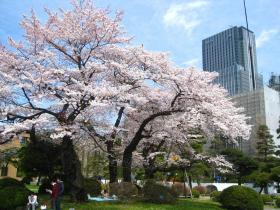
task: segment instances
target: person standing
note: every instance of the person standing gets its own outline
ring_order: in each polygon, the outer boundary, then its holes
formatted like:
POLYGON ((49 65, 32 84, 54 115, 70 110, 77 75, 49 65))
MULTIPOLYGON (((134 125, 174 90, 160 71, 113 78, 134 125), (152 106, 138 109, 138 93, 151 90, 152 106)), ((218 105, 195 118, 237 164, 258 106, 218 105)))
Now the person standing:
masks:
POLYGON ((60 210, 56 208, 57 202, 59 195, 60 189, 60 185, 57 183, 55 178, 54 178, 51 183, 52 187, 52 190, 47 189, 46 191, 50 193, 51 195, 51 206, 52 210, 60 210))
POLYGON ((55 204, 56 210, 61 210, 61 202, 64 191, 64 184, 62 180, 61 180, 59 176, 56 177, 56 182, 59 186, 59 192, 57 200, 56 198, 56 202, 55 204))

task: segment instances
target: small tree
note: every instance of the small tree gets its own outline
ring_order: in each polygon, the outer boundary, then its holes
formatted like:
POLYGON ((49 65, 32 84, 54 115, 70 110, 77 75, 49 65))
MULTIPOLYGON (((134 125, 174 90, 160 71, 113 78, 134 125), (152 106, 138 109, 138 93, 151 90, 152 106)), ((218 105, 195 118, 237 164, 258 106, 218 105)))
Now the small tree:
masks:
POLYGON ((54 144, 48 141, 40 141, 36 142, 30 142, 26 147, 22 147, 19 152, 19 159, 18 161, 20 169, 29 177, 39 177, 39 181, 41 176, 46 176, 50 179, 54 174, 57 170, 61 170, 62 168, 61 159, 59 154, 61 149, 59 145, 54 144))
POLYGON ((277 191, 279 194, 280 188, 279 184, 280 182, 280 166, 276 167, 275 167, 271 169, 271 179, 275 182, 277 183, 277 191))
POLYGON ((249 175, 255 170, 258 168, 258 165, 256 161, 248 156, 247 156, 240 151, 236 149, 227 149, 222 152, 222 155, 225 155, 227 160, 233 164, 234 169, 234 173, 237 178, 238 182, 238 185, 241 185, 244 180, 244 177, 249 175))
POLYGON ((270 133, 268 127, 265 125, 260 125, 257 132, 258 139, 257 144, 257 151, 258 157, 265 161, 266 161, 268 156, 274 154, 275 150, 275 146, 274 142, 272 138, 273 137, 270 133))
POLYGON ((266 172, 263 172, 257 171, 253 173, 250 177, 253 182, 254 182, 255 186, 260 187, 260 189, 259 193, 261 194, 263 190, 263 189, 267 188, 268 184, 272 182, 271 179, 271 174, 266 172))

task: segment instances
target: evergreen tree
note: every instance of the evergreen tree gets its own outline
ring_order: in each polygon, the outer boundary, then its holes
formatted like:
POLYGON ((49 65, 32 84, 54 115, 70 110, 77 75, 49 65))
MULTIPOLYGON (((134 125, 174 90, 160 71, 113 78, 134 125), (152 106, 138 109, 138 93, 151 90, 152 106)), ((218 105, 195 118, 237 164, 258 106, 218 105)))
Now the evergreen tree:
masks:
POLYGON ((268 156, 274 154, 275 152, 275 144, 272 137, 273 137, 270 133, 268 127, 265 125, 260 125, 257 132, 257 139, 258 137, 257 145, 257 153, 259 158, 266 161, 268 156))

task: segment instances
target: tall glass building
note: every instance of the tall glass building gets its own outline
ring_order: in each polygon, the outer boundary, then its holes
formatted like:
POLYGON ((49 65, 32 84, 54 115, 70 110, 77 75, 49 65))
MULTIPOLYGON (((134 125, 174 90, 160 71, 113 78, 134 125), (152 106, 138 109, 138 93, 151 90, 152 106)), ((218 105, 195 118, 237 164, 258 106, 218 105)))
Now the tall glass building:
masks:
POLYGON ((262 76, 258 74, 257 67, 256 49, 254 33, 244 27, 239 27, 235 26, 212 36, 203 40, 202 43, 203 70, 212 72, 215 71, 219 73, 219 75, 216 82, 222 85, 226 89, 227 89, 230 95, 234 95, 249 92, 261 88, 263 85, 262 76))

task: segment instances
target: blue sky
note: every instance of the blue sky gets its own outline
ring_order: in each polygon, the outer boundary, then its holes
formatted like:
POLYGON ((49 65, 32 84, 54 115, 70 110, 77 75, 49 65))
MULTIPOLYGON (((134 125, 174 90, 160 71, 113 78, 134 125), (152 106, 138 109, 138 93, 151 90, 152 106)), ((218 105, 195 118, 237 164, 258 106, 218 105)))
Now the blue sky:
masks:
MULTIPOLYGON (((239 26, 241 25, 245 26, 245 21, 243 7, 243 0, 95 0, 96 4, 100 7, 109 6, 112 11, 119 9, 124 11, 125 14, 123 24, 129 34, 134 36, 134 44, 144 44, 146 49, 157 51, 165 51, 169 52, 171 57, 176 64, 182 66, 195 65, 201 69, 201 40, 216 33, 235 25, 239 26)), ((265 84, 267 82, 271 72, 280 74, 280 0, 247 0, 247 8, 250 29, 255 32, 257 44, 258 69, 264 76, 265 84)), ((32 7, 40 18, 44 21, 44 6, 50 9, 63 8, 70 8, 69 0, 0 0, 0 41, 5 45, 8 35, 20 40, 22 33, 19 24, 23 14, 28 15, 32 7)))

